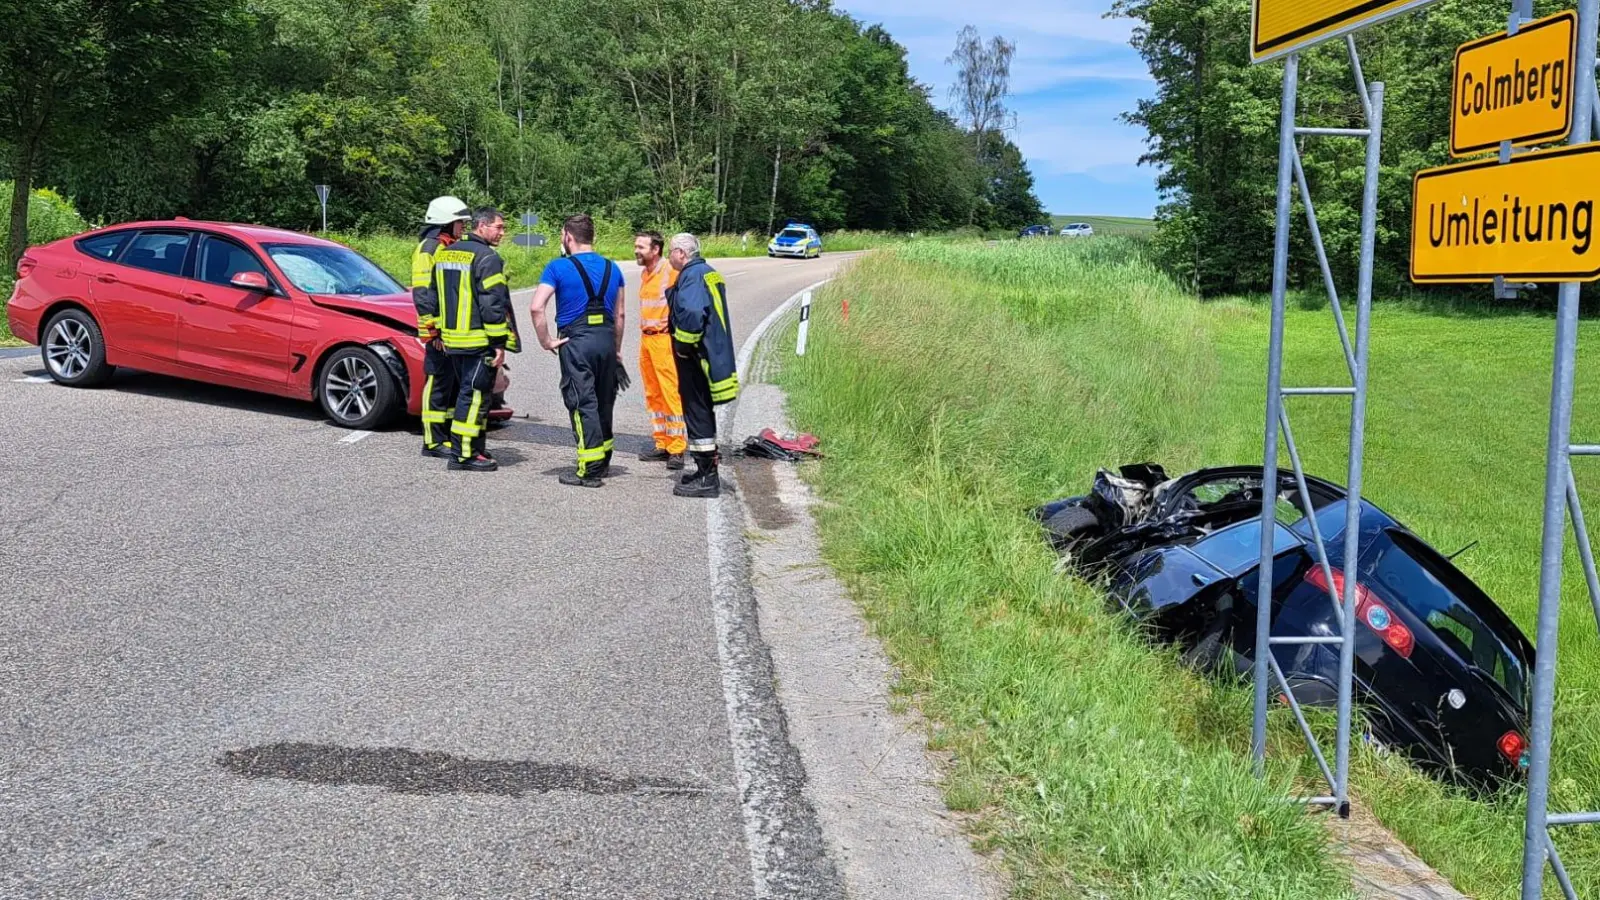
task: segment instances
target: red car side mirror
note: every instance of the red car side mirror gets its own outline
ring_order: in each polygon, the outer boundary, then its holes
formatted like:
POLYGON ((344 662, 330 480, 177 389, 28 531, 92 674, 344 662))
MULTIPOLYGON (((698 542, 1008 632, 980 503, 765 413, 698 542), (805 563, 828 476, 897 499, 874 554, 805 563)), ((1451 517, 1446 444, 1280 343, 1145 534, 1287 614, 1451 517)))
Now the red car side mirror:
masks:
POLYGON ((265 293, 269 293, 272 289, 265 275, 259 272, 246 271, 234 275, 230 282, 232 286, 245 290, 265 293))

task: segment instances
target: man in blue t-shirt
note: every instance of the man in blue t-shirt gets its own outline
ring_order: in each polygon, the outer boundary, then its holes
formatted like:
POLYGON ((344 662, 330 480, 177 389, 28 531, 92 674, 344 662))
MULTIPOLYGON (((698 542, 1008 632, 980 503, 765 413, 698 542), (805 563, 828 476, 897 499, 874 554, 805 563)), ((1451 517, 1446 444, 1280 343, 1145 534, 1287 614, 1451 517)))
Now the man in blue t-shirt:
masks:
POLYGON ((599 488, 608 472, 614 445, 612 428, 614 403, 618 388, 625 311, 623 275, 618 266, 593 251, 594 225, 588 214, 569 217, 562 226, 561 243, 564 255, 546 265, 530 306, 538 340, 542 348, 559 355, 562 396, 572 421, 577 447, 576 473, 559 475, 561 484, 599 488), (544 310, 554 296, 557 339, 552 340, 544 310))

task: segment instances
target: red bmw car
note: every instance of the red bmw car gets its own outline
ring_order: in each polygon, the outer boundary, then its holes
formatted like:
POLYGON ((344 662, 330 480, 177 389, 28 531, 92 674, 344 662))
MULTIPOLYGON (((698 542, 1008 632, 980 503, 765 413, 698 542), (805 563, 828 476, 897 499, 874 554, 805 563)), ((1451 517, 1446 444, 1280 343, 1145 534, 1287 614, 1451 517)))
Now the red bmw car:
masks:
POLYGON ((416 314, 408 291, 367 258, 343 245, 303 234, 264 227, 179 220, 118 225, 29 249, 19 262, 15 292, 7 309, 14 335, 39 346, 49 377, 66 386, 91 386, 104 383, 118 366, 305 400, 315 399, 337 425, 357 429, 374 428, 404 411, 417 415, 424 381, 422 349, 415 339, 416 314))

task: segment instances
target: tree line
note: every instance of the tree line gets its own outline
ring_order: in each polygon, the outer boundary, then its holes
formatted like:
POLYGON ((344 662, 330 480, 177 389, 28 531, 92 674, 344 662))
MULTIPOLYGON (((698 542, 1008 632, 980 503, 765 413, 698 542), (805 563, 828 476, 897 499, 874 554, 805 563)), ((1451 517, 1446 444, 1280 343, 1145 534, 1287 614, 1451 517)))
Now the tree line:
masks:
MULTIPOLYGON (((825 0, 481 0, 468 4, 445 0, 33 0, 16 8, 0 37, 0 176, 13 178, 17 197, 42 184, 69 195, 88 218, 107 220, 190 216, 310 229, 321 223, 313 185, 330 185, 329 228, 356 231, 410 229, 427 199, 445 191, 512 210, 535 209, 552 216, 580 210, 628 222, 720 231, 764 230, 793 216, 821 228, 908 230, 1015 227, 1042 216, 1026 164, 985 107, 971 125, 941 110, 907 68, 906 51, 883 29, 835 12, 825 0)), ((995 77, 991 47, 979 43, 964 81, 995 77)))
MULTIPOLYGON (((1154 249, 1163 262, 1203 295, 1261 291, 1270 287, 1282 63, 1249 65, 1250 0, 1117 0, 1112 12, 1135 20, 1134 45, 1147 61, 1156 84, 1156 96, 1141 103, 1125 118, 1147 130, 1147 152, 1142 161, 1160 167, 1157 184, 1163 195, 1154 249)), ((1413 175, 1420 169, 1447 164, 1453 55, 1459 44, 1505 29, 1509 6, 1504 0, 1448 0, 1364 30, 1356 38, 1366 79, 1386 83, 1374 284, 1380 295, 1407 291, 1413 175)), ((1301 151, 1320 226, 1338 283, 1354 287, 1365 149, 1361 141, 1333 138, 1302 138, 1301 151)), ((1356 82, 1342 40, 1301 54, 1300 124, 1339 127, 1364 126, 1356 82)), ((1291 274, 1300 285, 1315 285, 1320 275, 1298 194, 1294 197, 1291 274)), ((1535 14, 1542 17, 1566 8, 1557 0, 1538 0, 1535 14)))

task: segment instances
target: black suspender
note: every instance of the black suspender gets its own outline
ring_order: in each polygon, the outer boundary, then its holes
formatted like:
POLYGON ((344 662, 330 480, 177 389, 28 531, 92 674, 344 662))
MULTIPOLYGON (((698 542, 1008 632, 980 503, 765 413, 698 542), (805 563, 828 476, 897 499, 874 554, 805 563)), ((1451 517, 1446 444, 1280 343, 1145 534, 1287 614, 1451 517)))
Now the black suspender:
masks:
POLYGON ((605 325, 611 318, 605 306, 605 298, 611 285, 613 264, 609 260, 605 260, 605 274, 602 280, 600 291, 596 292, 593 283, 584 266, 574 256, 570 256, 570 260, 584 285, 588 298, 585 314, 585 322, 590 325, 605 325))

